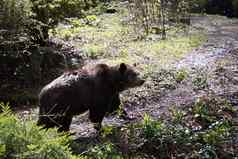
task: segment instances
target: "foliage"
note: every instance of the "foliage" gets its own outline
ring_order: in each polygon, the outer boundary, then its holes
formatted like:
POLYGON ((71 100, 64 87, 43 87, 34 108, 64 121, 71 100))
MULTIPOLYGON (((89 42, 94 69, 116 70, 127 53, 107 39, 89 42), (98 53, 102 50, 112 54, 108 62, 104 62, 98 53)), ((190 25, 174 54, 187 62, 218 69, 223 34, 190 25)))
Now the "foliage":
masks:
POLYGON ((2 78, 0 82, 1 83, 0 88, 0 100, 7 102, 8 101, 15 104, 25 104, 29 103, 36 102, 36 93, 30 89, 34 89, 54 78, 60 74, 65 66, 64 58, 58 51, 48 47, 28 46, 33 44, 28 41, 19 41, 15 40, 14 42, 5 43, 7 42, 0 43, 1 48, 2 48, 0 56, 0 73, 2 78))
POLYGON ((81 10, 82 10, 81 1, 73 0, 68 1, 62 0, 31 0, 32 4, 32 12, 34 13, 32 17, 33 19, 31 26, 27 27, 32 35, 33 40, 38 43, 43 44, 49 37, 48 31, 53 28, 68 15, 75 16, 75 15, 79 16, 82 15, 81 10), (38 36, 33 34, 37 31, 38 36), (33 23, 33 28, 32 26, 33 23))
POLYGON ((0 22, 1 24, 0 29, 6 29, 19 31, 23 31, 24 29, 24 24, 26 24, 32 14, 31 9, 31 5, 30 0, 2 0, 0 3, 1 10, 0 11, 0 22))
POLYGON ((163 39, 167 38, 166 37, 166 31, 171 22, 179 23, 190 24, 190 17, 189 13, 190 9, 190 1, 184 0, 171 0, 167 1, 163 0, 158 1, 156 0, 149 1, 143 0, 132 0, 128 2, 130 2, 129 9, 131 16, 131 23, 134 25, 135 31, 138 34, 142 37, 149 34, 149 33, 154 32, 157 34, 161 34, 163 39))
MULTIPOLYGON (((206 36, 200 32, 192 34, 189 36, 180 35, 176 35, 175 31, 173 30, 168 31, 168 36, 166 40, 162 41, 148 37, 148 39, 139 41, 135 39, 132 28, 128 25, 124 25, 121 21, 122 17, 121 13, 118 13, 110 15, 102 15, 96 16, 96 20, 92 22, 97 25, 89 25, 85 24, 84 19, 86 18, 76 19, 71 19, 68 27, 57 27, 55 36, 64 40, 68 40, 72 42, 76 48, 81 49, 86 57, 98 58, 99 57, 106 57, 105 61, 111 64, 116 64, 123 61, 132 64, 141 60, 148 58, 155 59, 153 60, 158 61, 155 65, 165 65, 169 64, 172 60, 181 58, 188 52, 202 44, 206 40, 206 36)), ((145 71, 152 70, 150 64, 146 63, 142 66, 145 71)))
POLYGON ((11 112, 8 105, 1 103, 2 111, 3 111, 0 115, 0 154, 1 158, 6 159, 12 159, 16 158, 27 159, 43 159, 47 158, 58 159, 68 159, 73 158, 73 156, 68 145, 71 141, 70 137, 66 134, 59 134, 56 129, 43 130, 42 128, 37 126, 33 121, 21 121, 14 115, 11 112))
POLYGON ((199 70, 195 77, 193 77, 192 82, 195 90, 199 90, 204 89, 208 87, 208 79, 207 75, 208 76, 205 72, 205 70, 199 70))
POLYGON ((177 72, 175 76, 175 80, 180 83, 181 82, 187 78, 188 76, 188 72, 185 71, 187 70, 181 70, 177 71, 177 72))
POLYGON ((142 128, 143 128, 143 133, 145 137, 145 138, 150 139, 148 138, 153 138, 160 135, 165 127, 164 123, 163 123, 159 121, 157 122, 158 121, 153 121, 149 115, 145 114, 144 116, 142 128))
POLYGON ((80 155, 80 157, 84 157, 82 158, 86 159, 94 158, 99 159, 123 159, 122 154, 119 153, 114 144, 110 143, 105 143, 101 145, 97 145, 88 150, 85 154, 80 155))
MULTIPOLYGON (((67 134, 58 134, 55 129, 43 130, 35 125, 32 121, 21 121, 12 114, 8 105, 1 103, 2 111, 0 115, 0 156, 3 158, 14 158, 18 157, 23 158, 70 158, 74 159, 79 158, 85 159, 94 158, 100 159, 107 158, 113 158, 117 159, 126 158, 150 158, 169 158, 173 157, 178 158, 233 158, 237 153, 234 148, 233 138, 236 132, 234 132, 233 118, 236 111, 226 100, 211 94, 207 97, 200 97, 191 108, 184 110, 171 109, 171 116, 167 116, 167 120, 159 119, 154 119, 146 113, 141 123, 136 123, 127 125, 120 128, 111 126, 103 127, 101 134, 98 138, 96 145, 87 146, 88 148, 74 157, 68 145, 72 142, 67 134)), ((80 149, 84 143, 80 143, 73 149, 80 149)))
POLYGON ((212 94, 208 96, 199 98, 191 107, 184 110, 179 110, 175 108, 170 109, 171 114, 164 119, 155 119, 146 113, 141 123, 133 123, 126 125, 121 128, 111 126, 109 127, 104 127, 101 135, 100 136, 101 142, 94 146, 83 152, 81 156, 96 158, 108 158, 108 154, 116 158, 210 158, 232 158, 236 157, 237 150, 235 150, 237 143, 232 142, 236 137, 237 130, 234 131, 235 127, 233 117, 235 120, 235 114, 236 110, 225 100, 212 94))
POLYGON ((83 51, 84 51, 84 52, 86 56, 86 57, 94 59, 99 57, 103 55, 104 53, 105 48, 104 46, 96 45, 86 45, 83 51))
POLYGON ((159 158, 169 158, 172 156, 180 158, 191 158, 192 156, 196 156, 199 158, 219 158, 235 156, 235 152, 229 152, 231 151, 223 148, 228 143, 232 143, 232 135, 234 136, 232 128, 232 115, 234 111, 232 107, 223 100, 212 96, 205 98, 200 98, 195 104, 192 108, 192 111, 188 111, 184 113, 178 110, 172 109, 172 122, 168 121, 156 120, 151 119, 148 115, 145 115, 142 125, 142 136, 147 140, 141 148, 142 148, 144 152, 154 157, 159 158), (197 127, 201 127, 198 130, 197 127))

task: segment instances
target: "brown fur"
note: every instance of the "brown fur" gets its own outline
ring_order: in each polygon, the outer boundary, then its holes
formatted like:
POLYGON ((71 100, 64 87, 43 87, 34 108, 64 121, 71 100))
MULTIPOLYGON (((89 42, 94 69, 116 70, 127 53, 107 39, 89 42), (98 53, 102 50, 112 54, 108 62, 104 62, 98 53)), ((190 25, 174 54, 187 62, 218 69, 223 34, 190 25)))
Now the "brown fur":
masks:
POLYGON ((105 64, 99 64, 91 68, 85 68, 73 71, 67 72, 63 74, 44 87, 41 91, 39 95, 39 101, 40 107, 38 124, 43 125, 47 128, 54 127, 59 127, 59 131, 68 131, 73 117, 75 115, 77 115, 89 110, 89 117, 92 123, 97 123, 99 129, 102 121, 106 113, 111 112, 118 108, 120 103, 119 93, 124 90, 134 87, 142 85, 144 82, 134 70, 131 66, 121 63, 122 64, 112 67, 105 64))

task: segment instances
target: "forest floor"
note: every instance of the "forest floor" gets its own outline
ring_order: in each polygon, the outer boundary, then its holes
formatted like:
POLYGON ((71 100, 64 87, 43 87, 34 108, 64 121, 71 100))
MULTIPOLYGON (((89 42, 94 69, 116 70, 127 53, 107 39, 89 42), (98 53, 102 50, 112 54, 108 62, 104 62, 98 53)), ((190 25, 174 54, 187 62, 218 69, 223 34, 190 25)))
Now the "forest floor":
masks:
MULTIPOLYGON (((67 30, 65 25, 58 28, 58 34, 56 34, 56 39, 63 39, 64 43, 70 44, 80 52, 85 58, 84 64, 98 63, 103 62, 113 64, 121 62, 134 63, 138 63, 138 68, 147 79, 145 84, 141 87, 126 91, 121 94, 122 104, 128 114, 129 118, 126 119, 116 115, 109 116, 104 119, 103 125, 111 125, 120 127, 124 124, 137 122, 143 119, 144 115, 148 114, 153 118, 165 117, 169 114, 171 109, 176 108, 187 109, 195 102, 198 97, 207 96, 218 96, 226 98, 232 105, 238 106, 238 19, 230 19, 221 16, 193 15, 190 30, 181 37, 170 38, 166 41, 162 41, 155 35, 149 37, 149 40, 137 41, 124 26, 118 26, 117 21, 127 17, 118 17, 117 12, 114 14, 106 14, 99 17, 93 22, 98 23, 103 19, 104 21, 103 25, 98 25, 82 29, 82 27, 71 30, 67 30), (105 23, 105 21, 110 21, 110 23, 105 23)), ((76 137, 86 137, 94 134, 93 126, 87 118, 87 113, 74 118, 71 128, 71 132, 76 132, 76 137)), ((18 111, 19 116, 28 116, 32 114, 33 118, 37 116, 37 109, 18 111)))
MULTIPOLYGON (((122 124, 140 121, 147 114, 154 118, 166 117, 170 112, 171 109, 176 108, 187 109, 200 97, 217 96, 225 98, 235 106, 238 106, 238 26, 238 20, 233 20, 218 16, 194 16, 192 22, 192 27, 201 28, 207 36, 207 41, 197 48, 186 54, 181 58, 172 60, 168 65, 163 65, 156 69, 154 69, 147 79, 147 81, 142 87, 126 91, 121 95, 123 103, 123 107, 127 112, 131 120, 126 120, 117 116, 111 116, 104 119, 103 124, 108 125, 121 126, 122 124)), ((76 117, 71 127, 73 132, 77 132, 79 136, 88 136, 93 130, 92 126, 89 121, 82 117, 76 117)), ((146 64, 156 63, 153 59, 149 59, 146 64)))

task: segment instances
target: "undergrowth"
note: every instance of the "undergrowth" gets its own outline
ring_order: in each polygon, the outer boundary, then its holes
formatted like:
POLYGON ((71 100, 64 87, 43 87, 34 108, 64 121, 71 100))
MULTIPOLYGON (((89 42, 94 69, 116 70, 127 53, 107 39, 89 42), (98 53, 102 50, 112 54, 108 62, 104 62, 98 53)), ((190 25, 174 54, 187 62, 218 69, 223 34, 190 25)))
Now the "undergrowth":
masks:
POLYGON ((191 108, 185 110, 181 110, 171 109, 171 115, 168 120, 154 120, 147 115, 145 115, 142 125, 141 137, 145 139, 145 141, 140 148, 142 152, 144 152, 150 156, 157 158, 210 158, 208 159, 217 158, 232 158, 237 157, 237 150, 234 148, 238 146, 233 140, 237 138, 236 133, 235 121, 232 119, 236 116, 235 114, 236 110, 225 100, 211 95, 212 96, 206 97, 201 97, 197 99, 197 100, 191 108))
POLYGON ((121 128, 110 126, 104 127, 100 139, 101 143, 95 147, 94 146, 83 154, 97 154, 97 156, 104 155, 104 158, 108 158, 108 153, 117 158, 159 158, 161 159, 176 158, 182 159, 187 158, 193 158, 198 159, 202 158, 206 159, 229 158, 233 158, 237 157, 237 143, 235 142, 237 138, 236 134, 237 130, 234 119, 236 115, 236 111, 227 101, 212 95, 208 97, 200 97, 189 109, 183 110, 172 108, 170 116, 168 116, 166 120, 162 119, 154 119, 147 114, 146 113, 142 122, 126 125, 121 128))
POLYGON ((208 96, 199 97, 192 106, 179 110, 175 108, 170 108, 170 115, 163 119, 154 119, 146 113, 142 122, 127 124, 121 127, 109 126, 104 126, 99 135, 92 139, 86 144, 82 141, 73 141, 71 137, 67 134, 58 133, 56 129, 45 130, 37 126, 32 120, 20 120, 11 112, 8 105, 1 103, 0 124, 0 157, 4 159, 13 159, 17 158, 24 159, 42 159, 47 158, 54 159, 88 159, 90 158, 103 159, 141 158, 158 158, 162 159, 173 158, 194 158, 200 159, 233 158, 237 157, 237 132, 237 128, 235 124, 236 110, 225 100, 212 94, 208 96))
POLYGON ((42 130, 41 127, 36 126, 35 122, 29 120, 25 121, 20 120, 9 110, 9 105, 1 103, 0 105, 2 111, 0 114, 0 158, 5 159, 44 159, 48 158, 53 159, 69 159, 74 157, 71 152, 68 146, 71 141, 69 135, 65 134, 59 134, 56 129, 42 130))

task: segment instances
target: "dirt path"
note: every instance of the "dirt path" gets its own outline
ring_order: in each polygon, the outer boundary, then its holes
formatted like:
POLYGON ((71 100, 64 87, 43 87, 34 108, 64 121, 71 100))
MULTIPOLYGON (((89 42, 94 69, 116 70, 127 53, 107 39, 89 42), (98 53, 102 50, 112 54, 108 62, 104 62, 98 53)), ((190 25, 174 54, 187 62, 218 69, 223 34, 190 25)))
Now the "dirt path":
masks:
POLYGON ((207 30, 208 41, 202 46, 196 50, 195 50, 188 56, 184 59, 178 62, 177 65, 178 68, 185 67, 189 69, 193 68, 212 67, 214 66, 210 63, 214 63, 218 58, 221 58, 227 55, 227 53, 233 50, 238 48, 238 20, 233 20, 221 17, 216 19, 213 18, 215 17, 200 17, 198 16, 193 18, 193 25, 198 28, 203 28, 207 30))

